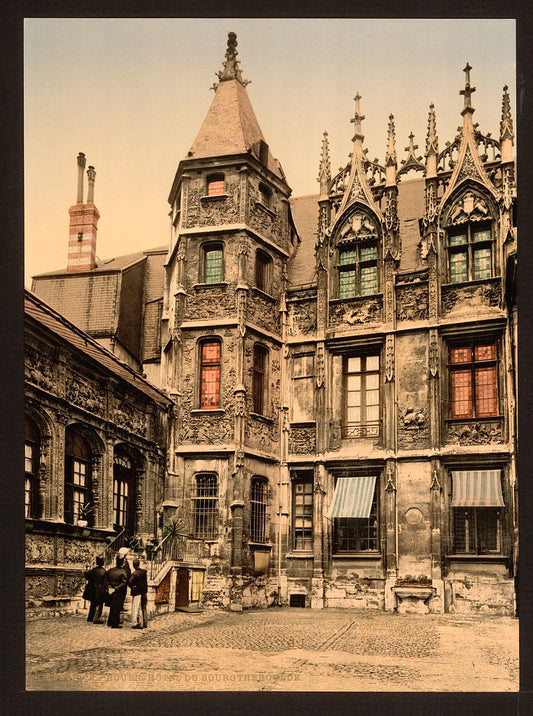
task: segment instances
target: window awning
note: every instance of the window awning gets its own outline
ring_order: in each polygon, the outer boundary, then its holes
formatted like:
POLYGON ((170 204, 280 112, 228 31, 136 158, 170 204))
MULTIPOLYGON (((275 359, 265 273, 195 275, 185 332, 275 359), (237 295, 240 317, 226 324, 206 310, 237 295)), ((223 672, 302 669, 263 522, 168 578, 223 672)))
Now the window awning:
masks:
POLYGON ((332 503, 327 514, 330 519, 335 518, 368 518, 370 514, 375 490, 376 476, 365 476, 361 477, 342 478, 338 479, 336 485, 332 503))
POLYGON ((501 470, 488 470, 486 471, 454 471, 451 473, 453 490, 452 495, 452 506, 457 507, 463 506, 480 507, 504 507, 504 502, 501 487, 501 470))

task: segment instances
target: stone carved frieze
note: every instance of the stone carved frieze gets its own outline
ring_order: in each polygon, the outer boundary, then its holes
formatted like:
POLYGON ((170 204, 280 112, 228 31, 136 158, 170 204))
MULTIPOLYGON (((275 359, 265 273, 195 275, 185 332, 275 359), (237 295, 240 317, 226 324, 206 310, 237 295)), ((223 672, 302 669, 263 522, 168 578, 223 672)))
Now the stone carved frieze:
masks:
POLYGON ((95 555, 95 551, 92 543, 84 541, 66 539, 65 542, 64 559, 63 563, 66 565, 83 565, 92 564, 95 555))
POLYGON ((362 325, 369 323, 379 323, 382 319, 382 301, 381 297, 375 297, 366 299, 357 299, 340 303, 332 303, 330 306, 330 324, 334 326, 346 324, 351 326, 362 325))
POLYGON ((270 300, 257 291, 253 291, 247 306, 247 318, 252 323, 275 333, 280 333, 280 319, 279 308, 277 302, 270 300))
POLYGON ((232 421, 225 415, 210 415, 206 413, 198 416, 183 416, 180 433, 180 442, 196 444, 206 444, 210 445, 229 442, 234 438, 232 421))
POLYGON ((189 320, 204 320, 214 318, 224 317, 233 315, 235 311, 235 301, 234 294, 227 288, 223 286, 214 286, 212 287, 193 288, 188 295, 187 302, 187 315, 189 320))
POLYGON ((316 329, 316 300, 309 301, 301 301, 289 303, 287 320, 288 326, 288 334, 291 335, 315 333, 316 329))
POLYGON ((460 286, 450 285, 442 287, 442 305, 445 314, 455 311, 459 313, 470 313, 478 311, 480 307, 497 308, 501 307, 501 286, 500 279, 494 279, 480 283, 473 283, 460 286))
POLYGON ((414 284, 406 286, 396 286, 396 308, 398 320, 424 320, 428 318, 429 312, 429 307, 428 284, 414 284))
POLYGON ((398 444, 401 449, 408 449, 422 447, 427 445, 429 438, 429 424, 427 407, 422 406, 407 406, 398 410, 398 444))
POLYGON ((53 369, 53 363, 51 359, 31 347, 27 347, 25 353, 25 377, 27 381, 47 390, 54 390, 53 369))
POLYGON ((54 564, 54 543, 52 538, 36 534, 28 533, 26 535, 25 548, 25 564, 54 564))
POLYGON ((117 426, 142 437, 146 437, 147 431, 147 416, 132 405, 122 401, 113 407, 111 411, 110 418, 117 426))
POLYGON ((105 405, 103 393, 95 386, 80 377, 70 373, 67 377, 66 392, 66 399, 70 402, 90 412, 100 416, 104 414, 105 405))
POLYGON ((449 424, 447 434, 448 442, 455 444, 468 445, 484 445, 492 443, 500 444, 504 442, 503 428, 503 424, 501 420, 495 421, 474 421, 456 422, 449 424))
POLYGON ((186 226, 190 228, 196 226, 213 226, 237 223, 239 219, 240 193, 239 181, 228 176, 226 183, 225 195, 214 197, 205 197, 205 182, 204 178, 191 182, 188 194, 188 207, 186 226))
POLYGON ((289 453, 298 454, 313 454, 316 450, 316 431, 314 426, 293 426, 289 434, 289 453))
POLYGON ((263 452, 268 452, 272 449, 273 445, 279 442, 279 427, 278 420, 263 421, 257 418, 250 417, 245 426, 245 435, 246 443, 252 447, 260 448, 263 452))

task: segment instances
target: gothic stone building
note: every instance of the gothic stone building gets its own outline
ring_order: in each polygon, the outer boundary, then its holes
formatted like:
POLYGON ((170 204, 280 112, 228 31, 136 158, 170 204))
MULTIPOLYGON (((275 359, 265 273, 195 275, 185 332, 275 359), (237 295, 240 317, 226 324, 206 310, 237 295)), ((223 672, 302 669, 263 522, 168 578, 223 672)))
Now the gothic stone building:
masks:
POLYGON ((68 270, 34 278, 34 291, 157 383, 175 402, 162 507, 168 515, 178 513, 189 533, 207 541, 210 554, 203 591, 203 604, 239 609, 276 603, 313 607, 352 607, 440 612, 485 610, 512 615, 517 564, 516 420, 515 184, 512 122, 508 91, 504 88, 499 140, 482 133, 473 120, 471 66, 466 65, 461 127, 456 137, 439 148, 435 107, 430 104, 425 153, 418 157, 412 134, 405 159, 397 161, 394 118, 390 115, 385 162, 367 158, 359 94, 355 97, 354 136, 348 163, 337 175, 331 176, 327 133, 323 140, 319 171, 319 194, 294 199, 279 162, 274 158, 256 120, 238 61, 235 36, 232 32, 211 107, 186 157, 179 164, 170 193, 172 232, 171 246, 95 265, 96 211, 92 200, 72 207, 68 270))
POLYGON ((32 293, 25 291, 25 376, 26 380, 25 429, 26 598, 29 606, 67 606, 71 597, 80 593, 85 583, 83 573, 118 535, 149 540, 158 528, 158 508, 163 498, 167 423, 171 400, 90 337, 32 293))

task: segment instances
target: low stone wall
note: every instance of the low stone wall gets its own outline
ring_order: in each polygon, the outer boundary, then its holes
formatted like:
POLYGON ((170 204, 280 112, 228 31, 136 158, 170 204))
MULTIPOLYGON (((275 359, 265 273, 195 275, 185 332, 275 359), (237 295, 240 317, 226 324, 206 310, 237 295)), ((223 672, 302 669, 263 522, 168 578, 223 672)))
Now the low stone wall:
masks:
POLYGON ((514 595, 514 584, 512 579, 498 580, 484 576, 465 576, 465 577, 448 579, 445 584, 446 606, 446 611, 452 613, 489 613, 504 616, 513 616, 515 612, 514 595))
POLYGON ((361 579, 347 579, 325 580, 324 589, 324 607, 333 608, 384 609, 385 605, 384 592, 385 580, 359 578, 361 579))

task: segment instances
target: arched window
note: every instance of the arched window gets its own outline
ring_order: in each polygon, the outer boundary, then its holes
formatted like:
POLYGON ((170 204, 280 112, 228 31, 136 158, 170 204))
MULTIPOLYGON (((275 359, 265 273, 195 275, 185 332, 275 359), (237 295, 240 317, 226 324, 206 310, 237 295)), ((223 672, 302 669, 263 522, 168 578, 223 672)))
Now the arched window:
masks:
POLYGON ((255 344, 253 356, 253 412, 261 415, 265 413, 267 400, 266 399, 267 375, 268 351, 265 347, 260 344, 255 344))
POLYGON ((113 525, 115 530, 120 530, 124 527, 125 535, 132 536, 135 532, 135 514, 136 492, 135 485, 136 475, 131 461, 129 457, 118 452, 114 457, 113 486, 113 525))
POLYGON ((261 250, 256 250, 255 273, 255 283, 257 288, 267 293, 270 291, 272 258, 267 253, 261 250))
POLYGON ((342 299, 375 294, 379 292, 378 275, 378 249, 376 243, 356 244, 338 251, 338 298, 342 299))
POLYGON ((81 519, 87 519, 88 523, 93 524, 93 513, 85 514, 84 510, 88 510, 91 497, 91 461, 92 457, 91 450, 87 442, 75 429, 67 428, 66 433, 65 462, 65 501, 64 505, 65 517, 65 522, 75 524, 81 519))
POLYGON ((202 272, 201 281, 208 284, 219 283, 224 280, 223 247, 222 243, 209 243, 202 246, 202 272))
POLYGON ((212 539, 216 538, 218 531, 218 482, 217 475, 212 473, 206 473, 196 475, 196 480, 195 493, 193 499, 194 533, 196 537, 204 539, 212 539))
POLYGON ((221 195, 225 193, 225 179, 224 174, 220 173, 221 174, 213 174, 207 177, 207 196, 214 196, 221 195))
POLYGON ((39 517, 39 502, 38 477, 40 446, 40 434, 38 429, 33 420, 25 415, 25 517, 39 517))
POLYGON ((490 223, 467 222, 459 227, 448 230, 447 238, 448 264, 449 283, 460 283, 490 278, 494 275, 493 262, 493 237, 490 223))
POLYGON ((267 542, 267 537, 268 484, 266 479, 261 477, 253 477, 251 483, 250 518, 250 540, 256 542, 267 542))
POLYGON ((221 344, 219 339, 209 339, 200 343, 200 392, 199 401, 200 409, 215 409, 220 407, 221 357, 221 344))

